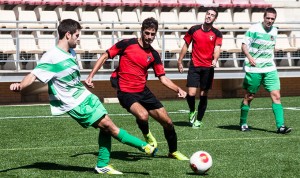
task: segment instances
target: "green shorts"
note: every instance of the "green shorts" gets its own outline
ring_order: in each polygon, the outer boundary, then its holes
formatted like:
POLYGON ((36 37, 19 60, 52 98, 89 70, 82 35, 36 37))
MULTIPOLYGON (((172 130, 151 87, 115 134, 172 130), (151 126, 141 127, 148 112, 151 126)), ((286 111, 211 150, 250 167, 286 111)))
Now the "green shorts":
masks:
POLYGON ((253 93, 253 94, 257 93, 261 84, 263 85, 265 89, 269 92, 276 90, 280 90, 280 82, 279 77, 277 71, 271 71, 273 72, 261 73, 250 73, 246 72, 246 73, 243 84, 243 88, 247 90, 249 93, 253 93))
POLYGON ((91 94, 79 105, 73 109, 67 112, 70 116, 78 122, 82 127, 86 128, 90 126, 105 115, 107 114, 107 111, 102 104, 98 98, 98 97, 93 94, 91 94))

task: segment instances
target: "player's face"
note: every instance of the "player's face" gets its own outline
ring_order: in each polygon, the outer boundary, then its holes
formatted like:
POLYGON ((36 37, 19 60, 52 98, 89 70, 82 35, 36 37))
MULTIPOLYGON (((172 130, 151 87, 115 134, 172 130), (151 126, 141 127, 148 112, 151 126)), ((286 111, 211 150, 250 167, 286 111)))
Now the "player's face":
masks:
POLYGON ((76 48, 76 45, 79 44, 80 40, 79 42, 79 30, 78 30, 73 34, 69 34, 71 33, 67 32, 68 34, 67 35, 68 43, 70 48, 76 48))
POLYGON ((272 27, 271 26, 274 24, 276 17, 277 16, 273 13, 266 13, 266 16, 264 18, 263 26, 268 29, 272 27))
POLYGON ((147 28, 149 29, 144 29, 142 33, 142 39, 144 44, 149 45, 152 43, 155 38, 156 32, 157 31, 153 28, 147 28))
POLYGON ((212 10, 208 10, 206 13, 205 18, 205 23, 207 24, 211 24, 215 21, 216 17, 216 12, 212 10))

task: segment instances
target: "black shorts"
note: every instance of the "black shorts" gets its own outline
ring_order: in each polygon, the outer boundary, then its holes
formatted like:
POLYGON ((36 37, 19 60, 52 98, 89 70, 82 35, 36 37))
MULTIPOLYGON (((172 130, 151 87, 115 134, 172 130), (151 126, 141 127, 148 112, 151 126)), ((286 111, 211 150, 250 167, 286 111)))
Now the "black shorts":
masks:
POLYGON ((116 89, 119 89, 118 81, 118 77, 110 77, 111 86, 116 89))
POLYGON ((208 90, 211 89, 213 83, 214 73, 214 68, 212 67, 198 67, 190 66, 188 73, 187 80, 187 87, 193 87, 200 88, 204 90, 208 90))
POLYGON ((152 110, 162 108, 163 106, 161 103, 147 87, 146 86, 143 92, 135 93, 130 93, 119 91, 118 92, 117 96, 122 107, 126 109, 127 109, 128 112, 130 112, 130 108, 133 103, 137 102, 143 106, 146 110, 152 110))

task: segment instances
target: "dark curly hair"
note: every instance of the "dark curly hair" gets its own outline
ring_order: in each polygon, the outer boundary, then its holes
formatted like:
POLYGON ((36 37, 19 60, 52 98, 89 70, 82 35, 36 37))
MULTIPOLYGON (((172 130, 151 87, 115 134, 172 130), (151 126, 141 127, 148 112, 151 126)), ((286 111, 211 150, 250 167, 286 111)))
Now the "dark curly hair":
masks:
POLYGON ((72 36, 75 32, 76 33, 77 30, 81 30, 82 28, 80 24, 76 21, 72 19, 66 19, 61 21, 58 27, 58 31, 59 37, 60 40, 64 38, 65 34, 69 31, 72 36))
POLYGON ((154 28, 157 32, 158 28, 158 21, 152 17, 148 17, 150 18, 147 18, 143 21, 141 29, 143 31, 146 29, 150 28, 154 28))

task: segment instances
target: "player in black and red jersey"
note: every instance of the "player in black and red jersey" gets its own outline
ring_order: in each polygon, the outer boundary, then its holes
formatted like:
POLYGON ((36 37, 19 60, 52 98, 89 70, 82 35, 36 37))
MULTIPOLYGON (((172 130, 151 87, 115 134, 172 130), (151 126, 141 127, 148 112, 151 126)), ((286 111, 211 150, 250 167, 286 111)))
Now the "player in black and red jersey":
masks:
POLYGON ((214 74, 214 67, 216 67, 217 62, 220 55, 220 50, 222 43, 222 34, 220 31, 213 27, 213 23, 217 18, 218 14, 217 10, 213 8, 209 8, 206 12, 205 19, 204 23, 199 25, 192 26, 187 32, 184 37, 185 43, 182 48, 179 56, 178 63, 178 69, 181 74, 183 72, 183 68, 182 61, 187 51, 190 44, 192 43, 192 55, 189 68, 187 79, 187 85, 188 89, 187 102, 190 110, 189 117, 189 124, 194 128, 200 128, 202 124, 202 120, 207 107, 207 97, 208 91, 212 86, 214 74), (198 88, 200 88, 199 95, 200 93, 200 101, 198 107, 198 114, 196 119, 195 102, 195 96, 198 88))
POLYGON ((136 117, 136 121, 144 136, 146 141, 147 142, 157 148, 157 142, 149 130, 148 120, 150 115, 163 126, 165 138, 166 138, 169 148, 169 157, 181 160, 189 160, 188 158, 177 150, 177 137, 172 120, 168 115, 164 107, 149 89, 146 84, 149 68, 153 68, 156 77, 158 77, 162 84, 177 93, 179 97, 186 98, 186 92, 172 82, 169 78, 165 76, 165 71, 159 54, 151 45, 156 35, 158 28, 158 22, 153 18, 148 18, 143 21, 141 31, 141 38, 124 39, 115 44, 109 49, 99 58, 90 74, 85 82, 89 87, 93 87, 92 79, 97 72, 108 58, 113 58, 119 54, 119 65, 112 75, 111 80, 112 84, 117 90, 117 96, 121 105, 136 117))

